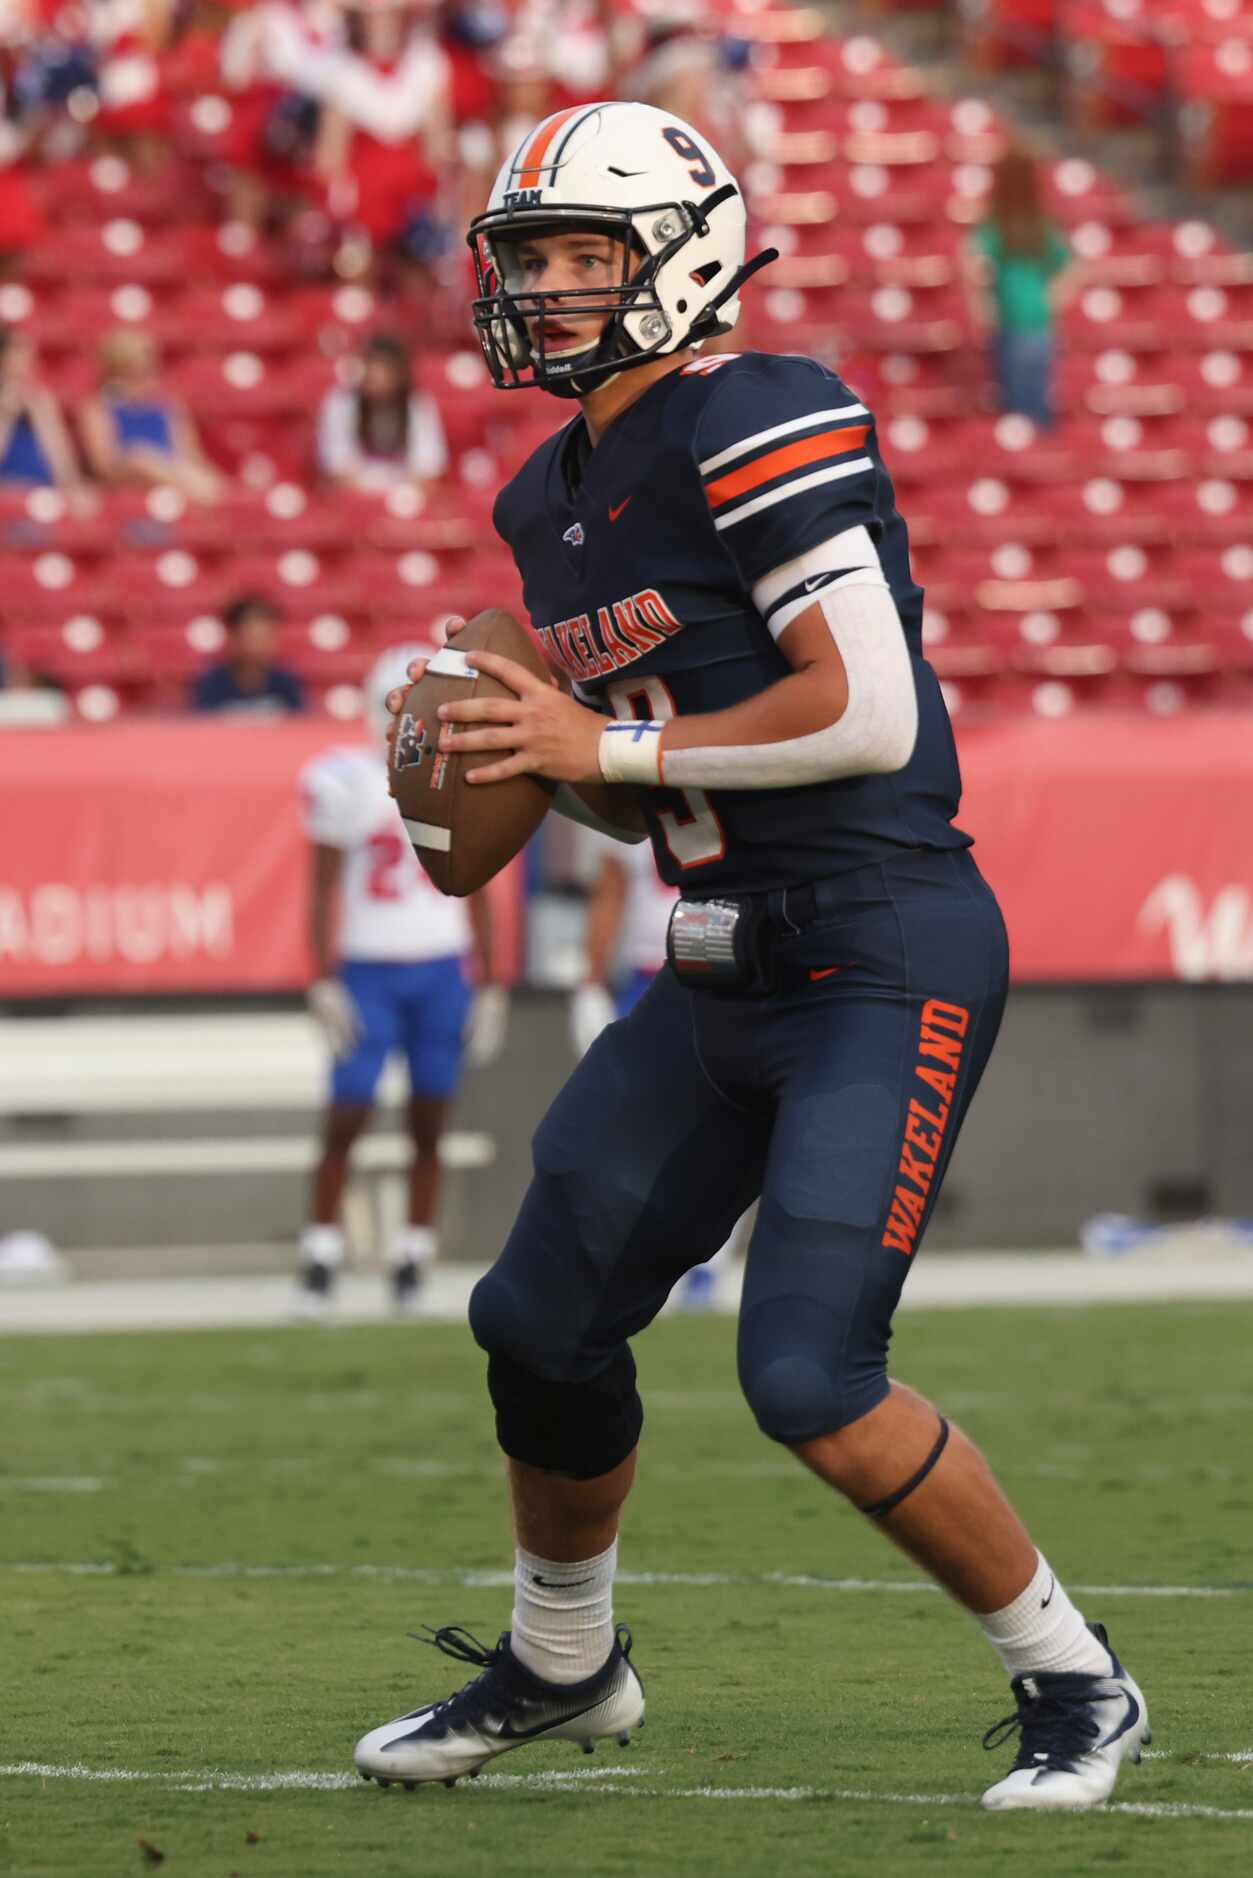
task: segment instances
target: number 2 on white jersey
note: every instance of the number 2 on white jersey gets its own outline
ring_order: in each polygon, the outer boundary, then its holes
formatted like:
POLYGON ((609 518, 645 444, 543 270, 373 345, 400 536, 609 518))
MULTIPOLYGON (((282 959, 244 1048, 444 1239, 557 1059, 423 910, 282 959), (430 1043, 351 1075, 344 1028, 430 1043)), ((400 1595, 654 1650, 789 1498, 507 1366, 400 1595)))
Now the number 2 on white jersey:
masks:
MULTIPOLYGON (((702 790, 667 788, 666 792, 682 807, 657 811, 669 852, 682 869, 699 866, 722 858, 725 853, 725 834, 719 819, 702 790)), ((664 723, 676 716, 673 696, 662 678, 653 676, 615 683, 606 690, 618 720, 646 719, 664 723)))

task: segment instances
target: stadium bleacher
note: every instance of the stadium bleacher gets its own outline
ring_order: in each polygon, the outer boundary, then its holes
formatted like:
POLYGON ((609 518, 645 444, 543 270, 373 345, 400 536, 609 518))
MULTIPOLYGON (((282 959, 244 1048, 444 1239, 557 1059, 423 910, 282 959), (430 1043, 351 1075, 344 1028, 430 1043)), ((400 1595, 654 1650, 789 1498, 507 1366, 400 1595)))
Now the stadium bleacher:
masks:
MULTIPOLYGON (((1086 272, 1063 318, 1062 425, 1050 435, 991 410, 961 282, 961 246, 984 210, 990 167, 1011 129, 985 101, 933 96, 922 75, 865 34, 837 40, 814 9, 742 5, 723 12, 723 28, 751 42, 755 146, 745 177, 760 236, 782 255, 747 300, 738 342, 813 353, 838 366, 879 412, 930 601, 929 644, 955 712, 1065 711, 1091 701, 1159 712, 1253 696, 1253 552, 1248 548, 1253 468, 1253 260, 1204 221, 1149 221, 1122 186, 1076 156, 1047 164, 1050 205, 1086 272)), ((89 511, 48 489, 2 492, 0 535, 10 570, 0 594, 0 644, 63 684, 91 717, 176 706, 191 675, 221 647, 220 611, 232 593, 260 587, 280 600, 287 621, 282 652, 323 708, 350 716, 360 707, 356 683, 380 644, 456 610, 520 602, 510 560, 487 545, 493 489, 566 410, 541 398, 502 398, 492 389, 468 334, 440 342, 449 316, 367 284, 308 278, 250 229, 225 218, 218 145, 231 117, 201 50, 174 71, 170 166, 156 179, 108 148, 29 165, 40 225, 0 285, 0 319, 37 340, 45 382, 69 408, 95 381, 89 336, 122 324, 148 333, 234 492, 216 508, 193 505, 171 489, 105 492, 89 511), (423 339, 421 386, 439 401, 454 463, 446 484, 383 499, 318 486, 312 417, 366 334, 395 326, 423 339)), ((978 0, 962 9, 970 48, 989 63, 1043 43, 1068 45, 1076 98, 1095 82, 1086 59, 1131 89, 1175 88, 1206 125, 1188 144, 1198 176, 1253 167, 1253 8, 1235 0, 1055 5, 978 0)))

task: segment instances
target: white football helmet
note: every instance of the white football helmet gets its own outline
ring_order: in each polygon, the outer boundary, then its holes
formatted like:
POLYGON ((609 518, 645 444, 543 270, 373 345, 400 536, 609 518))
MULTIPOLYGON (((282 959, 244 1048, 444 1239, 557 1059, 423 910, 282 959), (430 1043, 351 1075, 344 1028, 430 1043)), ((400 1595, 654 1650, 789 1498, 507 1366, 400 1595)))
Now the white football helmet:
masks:
POLYGON ((437 649, 433 644, 413 642, 393 645, 379 655, 366 677, 364 688, 364 705, 367 724, 380 741, 385 741, 392 721, 385 702, 387 695, 392 689, 410 684, 406 669, 414 658, 432 658, 437 649))
POLYGON ((555 394, 575 398, 633 366, 732 329, 739 312, 738 290, 748 276, 776 255, 769 249, 745 265, 746 210, 739 186, 716 151, 689 124, 641 103, 602 102, 560 111, 543 120, 506 160, 496 178, 487 209, 472 221, 468 235, 480 286, 472 314, 488 367, 500 389, 538 385, 555 394), (587 291, 527 291, 516 250, 528 238, 591 228, 608 233, 623 245, 622 281, 589 306, 587 291), (544 319, 564 306, 606 319, 600 337, 583 351, 546 354, 544 319))

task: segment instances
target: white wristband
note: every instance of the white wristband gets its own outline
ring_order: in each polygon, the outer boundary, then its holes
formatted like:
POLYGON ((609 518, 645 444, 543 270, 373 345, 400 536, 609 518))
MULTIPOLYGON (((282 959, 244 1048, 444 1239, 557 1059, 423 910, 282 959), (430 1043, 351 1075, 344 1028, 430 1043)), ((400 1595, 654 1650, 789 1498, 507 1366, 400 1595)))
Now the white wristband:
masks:
POLYGON ((663 724, 653 721, 621 720, 606 725, 599 738, 598 758, 601 774, 605 782, 657 786, 661 783, 660 742, 663 724))

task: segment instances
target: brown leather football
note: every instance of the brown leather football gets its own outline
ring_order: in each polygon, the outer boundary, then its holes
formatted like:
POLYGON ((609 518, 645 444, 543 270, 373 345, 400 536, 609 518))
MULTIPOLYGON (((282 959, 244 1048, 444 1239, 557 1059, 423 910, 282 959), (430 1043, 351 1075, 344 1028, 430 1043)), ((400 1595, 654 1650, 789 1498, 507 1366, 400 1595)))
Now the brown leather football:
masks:
POLYGON ((495 783, 469 785, 465 779, 465 769, 486 766, 505 753, 452 754, 438 752, 439 706, 448 701, 514 695, 503 684, 466 664, 465 653, 482 649, 511 658, 541 678, 550 676, 537 646, 519 622, 502 609, 488 609, 478 614, 429 662, 423 678, 410 688, 389 743, 389 785, 419 860, 434 885, 444 894, 462 898, 480 888, 518 853, 538 827, 552 800, 553 786, 529 774, 495 783))

